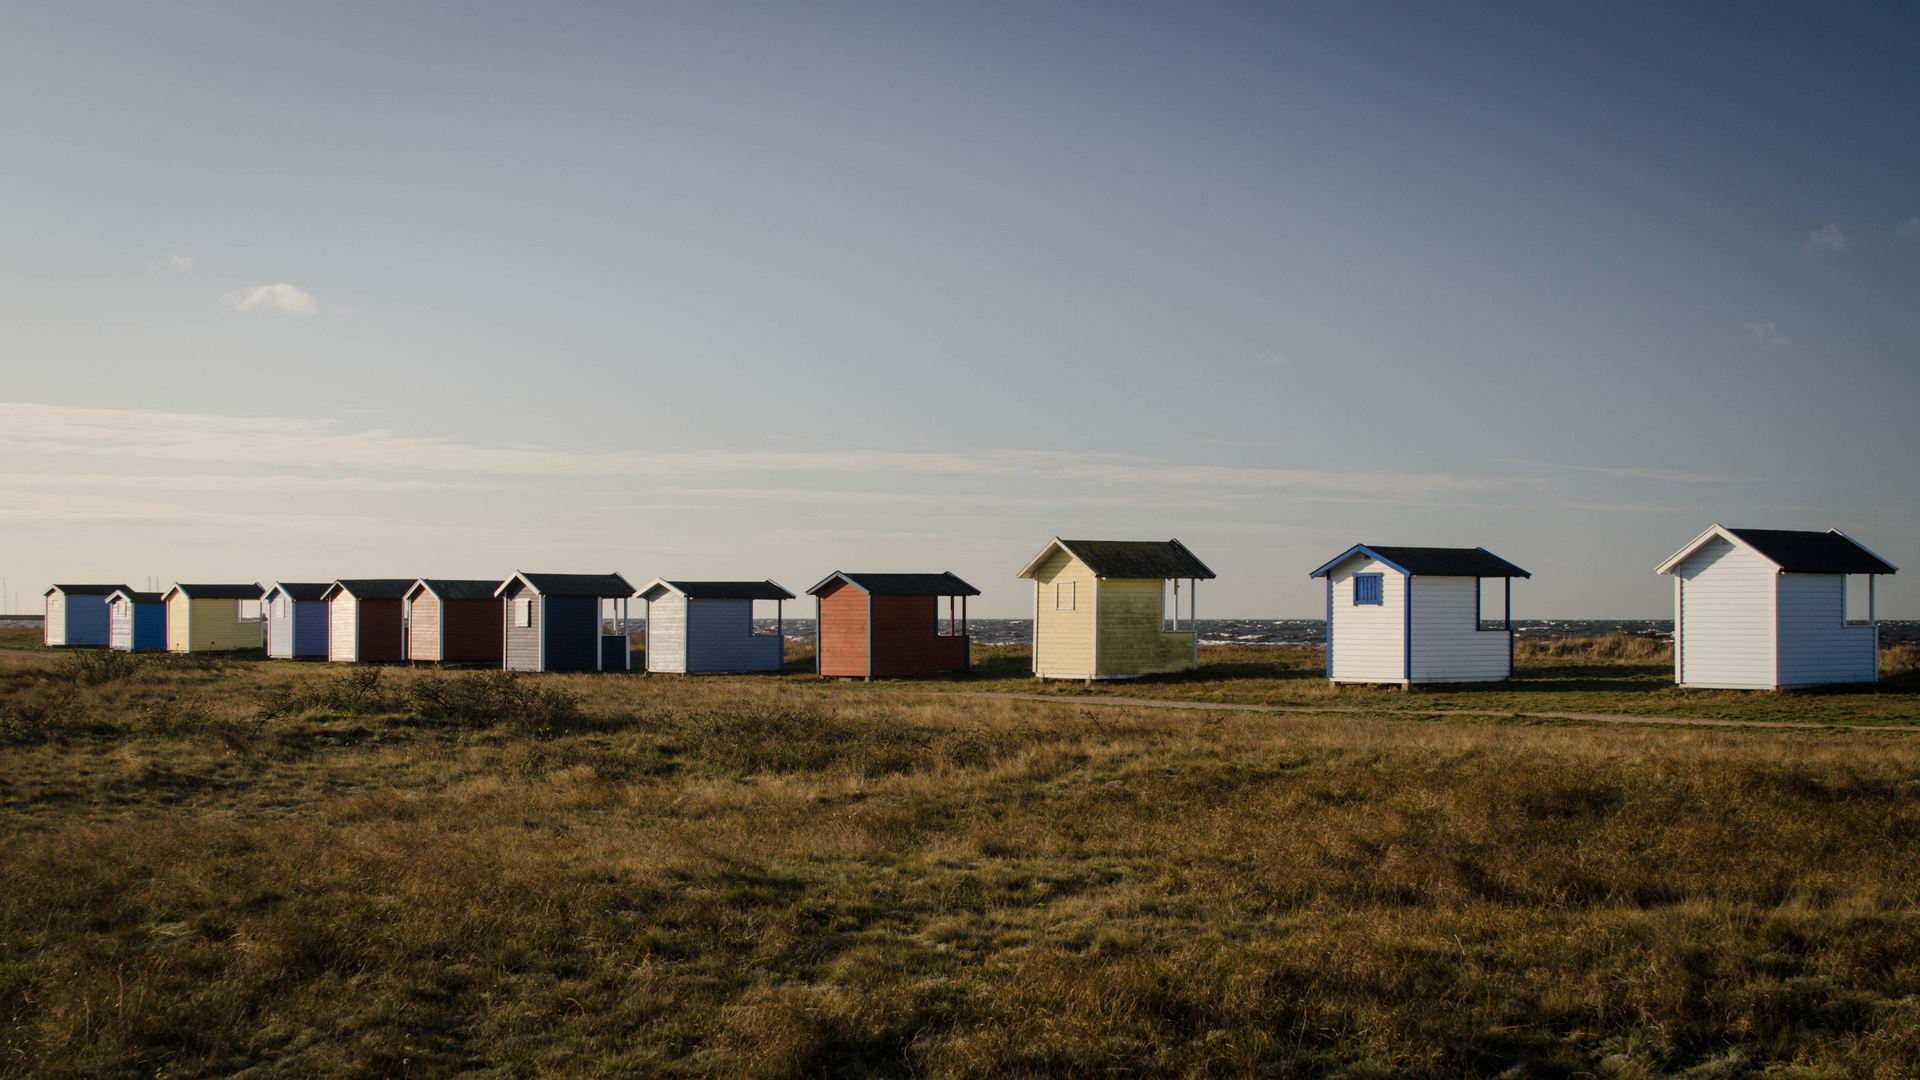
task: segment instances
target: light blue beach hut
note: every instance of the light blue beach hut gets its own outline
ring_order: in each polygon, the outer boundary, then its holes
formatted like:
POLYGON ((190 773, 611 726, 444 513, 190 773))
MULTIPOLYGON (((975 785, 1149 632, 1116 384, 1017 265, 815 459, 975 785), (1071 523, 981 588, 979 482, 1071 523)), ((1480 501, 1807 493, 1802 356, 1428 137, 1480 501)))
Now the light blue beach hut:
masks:
POLYGON ((45 594, 44 643, 50 647, 79 646, 107 646, 109 642, 108 596, 127 587, 121 584, 55 584, 45 594))

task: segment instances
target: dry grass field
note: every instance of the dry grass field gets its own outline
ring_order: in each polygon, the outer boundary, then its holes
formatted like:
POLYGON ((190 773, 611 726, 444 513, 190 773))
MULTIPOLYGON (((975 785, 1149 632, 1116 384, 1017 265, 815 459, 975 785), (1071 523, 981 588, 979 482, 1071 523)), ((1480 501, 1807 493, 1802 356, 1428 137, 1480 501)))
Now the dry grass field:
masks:
MULTIPOLYGON (((1612 657, 1598 644, 1525 660, 1525 685, 1481 691, 1340 691, 1374 712, 1333 716, 1172 711, 1054 702, 939 696, 942 690, 1021 688, 1022 649, 983 651, 973 677, 869 685, 808 678, 535 677, 164 657, 122 665, 94 653, 0 657, 0 1076, 637 1076, 1913 1077, 1920 1050, 1920 740, 1898 733, 1665 728, 1395 716, 1405 702, 1605 699, 1614 711, 1674 713, 1690 701, 1658 683, 1659 657, 1612 657)), ((1092 692, 1315 701, 1329 694, 1304 653, 1209 650, 1202 675, 1092 692)), ((1912 715, 1913 657, 1891 656, 1889 685, 1872 693, 1722 695, 1710 708, 1759 716, 1912 715)))

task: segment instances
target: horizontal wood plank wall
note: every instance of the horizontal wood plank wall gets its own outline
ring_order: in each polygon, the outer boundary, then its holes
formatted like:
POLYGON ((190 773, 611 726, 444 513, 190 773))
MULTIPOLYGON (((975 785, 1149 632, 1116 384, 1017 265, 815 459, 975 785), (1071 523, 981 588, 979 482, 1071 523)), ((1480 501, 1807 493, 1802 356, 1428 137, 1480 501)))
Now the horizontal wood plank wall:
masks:
POLYGON ((1775 567, 1759 556, 1716 535, 1674 569, 1682 582, 1681 647, 1686 651, 1681 660, 1686 685, 1703 687, 1761 689, 1774 687, 1775 567))
POLYGON ((1097 579, 1083 563, 1056 547, 1042 563, 1036 574, 1038 597, 1035 639, 1035 671, 1042 676, 1086 678, 1094 674, 1094 616, 1097 579), (1061 609, 1062 602, 1070 602, 1071 608, 1061 609), (1067 589, 1071 591, 1071 597, 1062 596, 1067 589))
POLYGON ((1355 682, 1398 683, 1405 679, 1405 578, 1397 571, 1371 558, 1354 557, 1331 571, 1333 624, 1330 630, 1333 652, 1333 680, 1355 682), (1382 603, 1378 605, 1354 605, 1354 576, 1365 573, 1382 574, 1382 603))
POLYGON ((106 596, 68 596, 62 606, 64 613, 64 644, 77 646, 81 645, 104 646, 108 644, 109 624, 106 596))
POLYGON ((166 647, 166 607, 162 604, 143 604, 134 609, 134 636, 133 647, 135 651, 163 651, 166 647))
POLYGON ((134 606, 122 599, 109 604, 109 621, 108 644, 110 649, 121 651, 132 651, 134 647, 134 606))
POLYGON ((182 653, 189 652, 191 614, 192 610, 191 601, 182 593, 170 593, 170 597, 166 602, 167 613, 166 646, 169 651, 182 653))
POLYGON ((746 672, 778 670, 781 665, 781 642, 780 638, 754 636, 752 630, 752 601, 737 599, 695 599, 688 602, 686 617, 686 644, 687 670, 695 672, 746 672))
POLYGON ((868 674, 868 596, 844 581, 836 581, 819 594, 820 673, 826 677, 864 676, 868 674))
POLYGON ((408 641, 407 656, 410 660, 426 662, 442 661, 440 638, 442 603, 439 598, 428 592, 422 587, 411 605, 408 622, 408 641))
POLYGON ((341 593, 329 601, 329 640, 328 659, 333 662, 352 662, 356 660, 355 649, 358 640, 357 611, 359 602, 349 594, 341 593))
POLYGON ((44 597, 44 605, 43 644, 51 647, 66 645, 66 597, 61 593, 56 591, 44 597))
MULTIPOLYGON (((1097 675, 1109 678, 1192 670, 1194 663, 1194 633, 1162 631, 1165 579, 1108 579, 1099 581, 1098 616, 1099 622, 1097 675)), ((1182 582, 1183 607, 1187 585, 1182 582)))
POLYGON ((188 643, 190 651, 226 651, 263 647, 262 625, 257 622, 244 622, 239 619, 239 601, 232 599, 198 599, 191 601, 191 635, 188 643))
POLYGON ((600 666, 601 624, 598 597, 547 596, 543 597, 542 614, 546 622, 545 657, 544 670, 552 672, 585 672, 598 671, 600 666))
POLYGON ((940 617, 939 598, 931 596, 875 596, 874 600, 873 675, 893 677, 960 669, 967 665, 967 637, 937 635, 937 621, 940 617))
POLYGON ((445 625, 445 655, 440 658, 444 662, 501 664, 503 657, 502 627, 504 603, 498 598, 444 600, 440 617, 445 625))
POLYGON ((405 659, 404 642, 405 611, 403 599, 397 598, 368 598, 360 600, 359 625, 361 662, 397 662, 405 659))
POLYGON ((647 670, 662 673, 685 673, 688 669, 687 628, 688 604, 686 598, 676 593, 669 593, 647 605, 647 640, 645 662, 647 670))
POLYGON ((293 605, 293 640, 294 656, 300 658, 325 658, 328 654, 329 630, 329 604, 317 601, 295 601, 293 605))
POLYGON ((1779 574, 1779 682, 1782 687, 1809 686, 1833 683, 1870 682, 1875 680, 1874 632, 1871 626, 1845 626, 1845 575, 1779 574))
POLYGON ((1508 678, 1508 638, 1505 631, 1480 631, 1477 624, 1478 602, 1478 580, 1473 578, 1416 576, 1413 580, 1413 681, 1418 682, 1457 682, 1498 681, 1508 678))
POLYGON ((524 671, 540 671, 540 645, 543 598, 518 580, 503 598, 503 619, 506 626, 504 667, 509 670, 524 671), (516 613, 516 605, 520 599, 527 599, 531 606, 530 626, 521 626, 516 613))
POLYGON ((265 621, 266 647, 268 656, 276 658, 291 658, 295 655, 294 648, 295 602, 283 595, 264 602, 266 617, 265 621), (284 604, 285 615, 280 613, 284 604))

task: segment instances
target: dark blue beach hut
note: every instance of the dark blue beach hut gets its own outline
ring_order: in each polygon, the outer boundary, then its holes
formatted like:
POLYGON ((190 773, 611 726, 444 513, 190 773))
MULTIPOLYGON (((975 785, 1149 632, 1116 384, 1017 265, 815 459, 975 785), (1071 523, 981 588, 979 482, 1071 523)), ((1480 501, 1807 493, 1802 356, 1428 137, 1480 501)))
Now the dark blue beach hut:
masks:
POLYGON ((625 628, 625 605, 635 590, 619 573, 594 575, 515 573, 493 593, 505 602, 504 666, 507 670, 562 672, 629 671, 631 666, 630 641, 625 628), (617 601, 616 633, 606 634, 603 607, 603 600, 617 601))
POLYGON ((263 613, 266 623, 266 649, 269 657, 293 659, 302 658, 327 659, 329 638, 328 604, 321 598, 332 583, 274 582, 263 598, 263 613))
POLYGON ((51 647, 70 646, 105 646, 109 644, 107 598, 127 586, 119 584, 55 584, 45 594, 44 644, 51 647))
POLYGON ((119 588, 106 599, 109 625, 108 644, 112 650, 132 652, 166 650, 166 617, 163 593, 134 591, 128 588, 119 588))

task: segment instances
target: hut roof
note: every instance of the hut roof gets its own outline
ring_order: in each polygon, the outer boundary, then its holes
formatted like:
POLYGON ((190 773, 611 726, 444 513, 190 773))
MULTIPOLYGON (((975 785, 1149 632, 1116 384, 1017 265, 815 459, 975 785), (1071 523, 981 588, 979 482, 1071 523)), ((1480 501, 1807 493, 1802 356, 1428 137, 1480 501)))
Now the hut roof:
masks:
POLYGON ((806 591, 817 596, 835 579, 843 580, 871 595, 909 595, 964 596, 980 595, 980 591, 951 573, 853 573, 835 571, 806 591))
POLYGON ((1158 579, 1177 578, 1214 579, 1217 575, 1176 539, 1160 541, 1066 540, 1054 537, 1017 576, 1029 579, 1039 573, 1039 564, 1058 546, 1085 565, 1099 578, 1132 579, 1158 579))
POLYGON ((164 600, 164 594, 159 592, 152 592, 136 591, 123 587, 114 591, 110 596, 124 596, 132 603, 137 605, 146 604, 161 604, 164 600))
POLYGON ((122 584, 55 584, 42 595, 51 595, 56 592, 73 596, 108 596, 128 587, 122 584))
POLYGON ((293 601, 320 601, 332 583, 328 582, 275 582, 266 592, 269 597, 276 589, 293 601))
POLYGON ((408 590, 409 596, 423 588, 441 600, 483 600, 493 598, 501 585, 500 581, 493 579, 482 580, 474 579, 418 579, 408 590))
POLYGON ((676 592, 691 599, 773 600, 795 599, 795 595, 770 579, 759 581, 671 581, 664 579, 658 579, 638 591, 637 595, 649 600, 657 599, 668 591, 676 592))
POLYGON ((1668 573, 1706 542, 1717 536, 1749 549, 1776 565, 1780 570, 1791 573, 1844 574, 1894 574, 1898 569, 1839 530, 1816 531, 1728 528, 1715 524, 1656 568, 1656 572, 1668 573))
POLYGON ((634 595, 634 588, 620 574, 537 574, 520 572, 499 585, 495 591, 495 596, 504 593, 515 580, 522 581, 540 595, 611 598, 625 598, 634 595))
POLYGON ((417 579, 340 579, 331 584, 325 591, 323 598, 330 599, 340 591, 359 599, 402 599, 417 579))
POLYGON ((1418 547, 1358 544, 1311 573, 1310 577, 1324 576, 1335 566, 1356 554, 1365 554, 1392 567, 1402 573, 1411 575, 1490 578, 1531 577, 1530 573, 1482 548, 1418 547))
POLYGON ((258 583, 248 584, 199 584, 177 583, 172 587, 190 599, 222 599, 257 600, 262 598, 264 591, 258 583))

